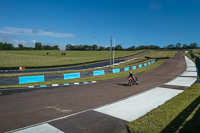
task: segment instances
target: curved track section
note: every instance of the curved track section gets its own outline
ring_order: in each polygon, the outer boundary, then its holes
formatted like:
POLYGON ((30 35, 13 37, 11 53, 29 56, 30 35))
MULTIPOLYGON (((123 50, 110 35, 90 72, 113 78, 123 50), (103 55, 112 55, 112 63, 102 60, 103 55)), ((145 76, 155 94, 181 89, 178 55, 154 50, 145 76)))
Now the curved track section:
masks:
MULTIPOLYGON (((54 119, 67 117, 72 114, 86 110, 94 109, 103 105, 117 101, 125 98, 145 91, 156 87, 170 81, 178 76, 185 71, 186 67, 186 63, 184 57, 184 52, 177 52, 173 59, 168 60, 161 66, 155 69, 136 75, 140 81, 140 85, 131 87, 127 86, 127 81, 126 77, 111 80, 88 85, 69 87, 61 87, 46 91, 43 90, 26 93, 22 93, 0 97, 0 103, 1 107, 0 114, 0 132, 3 132, 12 130, 51 120, 54 119)), ((101 114, 96 114, 93 112, 88 111, 84 116, 80 117, 72 117, 71 121, 67 120, 63 120, 62 122, 57 124, 61 126, 64 124, 67 129, 73 129, 69 127, 72 126, 74 119, 79 122, 81 120, 85 120, 88 116, 92 114, 91 120, 96 121, 95 117, 101 120, 102 116, 101 114)), ((117 123, 113 129, 116 129, 120 125, 124 125, 125 121, 117 123)), ((110 119, 106 119, 102 120, 102 124, 106 124, 110 119)), ((88 124, 86 120, 81 124, 88 124)), ((112 128, 110 124, 108 131, 112 128)), ((77 132, 81 130, 80 127, 77 132)), ((111 118, 112 121, 115 118, 111 118)))

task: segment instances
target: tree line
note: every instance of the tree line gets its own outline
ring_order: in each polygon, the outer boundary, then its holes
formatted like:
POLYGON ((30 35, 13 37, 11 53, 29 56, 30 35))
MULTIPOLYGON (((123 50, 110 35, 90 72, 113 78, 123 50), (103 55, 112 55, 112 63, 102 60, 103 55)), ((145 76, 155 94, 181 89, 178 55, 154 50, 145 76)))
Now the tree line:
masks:
MULTIPOLYGON (((189 45, 185 44, 177 43, 175 44, 171 44, 162 48, 158 46, 152 45, 142 45, 137 47, 133 46, 126 48, 124 48, 120 45, 116 45, 115 49, 114 46, 112 49, 117 51, 121 51, 125 50, 130 51, 136 50, 149 49, 193 49, 198 48, 198 44, 196 43, 190 43, 189 45)), ((18 47, 14 47, 13 44, 9 43, 4 43, 0 42, 0 50, 60 50, 58 46, 58 45, 51 46, 49 45, 42 45, 42 43, 38 42, 35 43, 35 47, 26 47, 22 44, 18 44, 18 47)), ((110 47, 99 46, 95 44, 93 45, 77 45, 67 44, 65 50, 78 51, 109 51, 110 49, 110 47)))
MULTIPOLYGON (((160 46, 150 45, 142 45, 137 47, 133 46, 126 48, 124 48, 120 45, 116 45, 116 48, 112 47, 113 50, 119 51, 126 50, 131 51, 135 50, 150 49, 193 49, 198 48, 198 44, 196 43, 192 43, 188 45, 186 44, 177 43, 175 44, 171 44, 163 48, 159 47, 160 46)), ((95 45, 97 44, 91 45, 76 45, 68 44, 67 43, 65 51, 66 50, 79 51, 109 51, 110 49, 110 47, 106 47, 95 45)))
POLYGON ((60 50, 58 46, 58 45, 51 46, 47 45, 42 45, 42 43, 38 42, 35 43, 35 47, 34 48, 32 47, 26 47, 22 45, 24 44, 18 44, 18 47, 14 47, 13 44, 9 43, 4 42, 6 43, 4 43, 0 42, 0 50, 60 50))
MULTIPOLYGON (((93 45, 77 45, 68 44, 67 43, 66 48, 65 50, 69 50, 69 51, 71 50, 74 51, 72 50, 77 51, 109 51, 110 49, 110 47, 99 46, 95 44, 93 45)), ((117 51, 128 50, 134 50, 149 49, 162 49, 158 46, 151 45, 149 46, 144 46, 144 45, 136 47, 134 46, 132 46, 128 48, 124 48, 120 45, 116 45, 116 47, 112 47, 112 49, 117 51)))
POLYGON ((198 44, 196 43, 190 43, 189 45, 185 44, 182 45, 181 43, 177 43, 175 44, 171 44, 163 48, 168 49, 193 49, 198 48, 198 44))

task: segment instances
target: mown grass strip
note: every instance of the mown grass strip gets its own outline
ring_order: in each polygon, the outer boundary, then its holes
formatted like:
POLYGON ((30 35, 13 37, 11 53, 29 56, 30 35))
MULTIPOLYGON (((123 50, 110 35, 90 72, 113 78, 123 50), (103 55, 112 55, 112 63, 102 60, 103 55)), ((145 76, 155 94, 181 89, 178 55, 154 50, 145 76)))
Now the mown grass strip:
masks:
MULTIPOLYGON (((40 83, 34 83, 19 85, 0 86, 0 88, 21 88, 29 86, 37 86, 41 84, 49 85, 54 84, 72 83, 77 82, 84 82, 95 81, 93 80, 98 81, 108 80, 111 79, 118 78, 126 76, 128 76, 128 72, 130 71, 126 71, 126 72, 115 73, 107 74, 108 75, 94 76, 88 77, 76 79, 62 80, 47 81, 40 83)), ((130 70, 135 74, 139 73, 153 69, 159 66, 165 62, 162 60, 160 60, 148 66, 140 68, 141 69, 130 70)))
MULTIPOLYGON (((45 66, 63 65, 72 64, 81 63, 99 60, 105 59, 109 59, 109 56, 110 52, 108 51, 58 51, 48 50, 40 51, 42 50, 35 51, 37 50, 31 51, 32 50, 28 51, 25 50, 21 51, 0 51, 0 66, 3 67, 26 67, 45 66), (63 52, 67 54, 66 56, 62 56, 61 53, 63 53, 63 52), (46 53, 49 52, 49 53, 47 56, 46 53)), ((135 54, 138 53, 140 53, 139 49, 138 51, 116 51, 115 53, 115 57, 122 57, 135 54)))
POLYGON ((185 129, 187 124, 195 123, 195 126, 189 127, 187 126, 187 128, 188 132, 193 131, 194 131, 193 127, 194 128, 199 130, 200 124, 200 120, 196 121, 189 121, 192 120, 196 115, 200 115, 195 113, 198 109, 198 113, 199 113, 200 95, 200 84, 193 84, 193 85, 183 92, 173 98, 157 108, 151 111, 145 115, 134 121, 127 124, 129 129, 131 133, 136 133, 134 132, 141 133, 156 133, 163 132, 161 133, 180 132, 178 131, 183 132, 185 129))

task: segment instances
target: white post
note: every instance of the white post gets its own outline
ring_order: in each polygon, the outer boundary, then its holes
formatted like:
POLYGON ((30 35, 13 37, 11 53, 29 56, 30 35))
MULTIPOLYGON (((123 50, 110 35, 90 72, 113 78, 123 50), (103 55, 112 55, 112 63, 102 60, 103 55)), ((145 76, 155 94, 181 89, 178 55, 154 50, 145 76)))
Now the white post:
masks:
POLYGON ((114 39, 114 43, 113 56, 113 67, 114 69, 114 64, 115 52, 115 37, 114 39))

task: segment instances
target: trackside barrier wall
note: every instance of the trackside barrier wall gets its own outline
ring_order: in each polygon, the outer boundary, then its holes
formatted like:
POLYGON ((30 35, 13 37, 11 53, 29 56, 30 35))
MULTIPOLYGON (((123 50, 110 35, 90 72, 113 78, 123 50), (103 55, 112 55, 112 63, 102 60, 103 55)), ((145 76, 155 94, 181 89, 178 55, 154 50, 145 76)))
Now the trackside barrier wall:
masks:
POLYGON ((80 78, 80 73, 71 73, 67 74, 64 74, 64 79, 71 79, 80 78))
POLYGON ((27 76, 19 77, 19 84, 33 83, 36 82, 44 82, 44 75, 40 75, 36 76, 27 76))
POLYGON ((103 70, 99 70, 97 71, 93 71, 93 76, 104 75, 105 75, 105 71, 103 70))
POLYGON ((128 71, 129 69, 129 67, 125 67, 124 70, 124 71, 128 71))
POLYGON ((119 73, 120 71, 120 69, 112 69, 113 73, 119 73))
MULTIPOLYGON (((137 69, 142 67, 145 66, 152 64, 156 61, 154 59, 153 61, 137 65, 138 66, 124 67, 126 68, 110 69, 100 70, 84 72, 73 73, 59 74, 44 75, 30 76, 17 77, 7 78, 0 78, 0 86, 7 85, 11 85, 22 84, 31 83, 40 82, 56 80, 63 80, 81 78, 85 77, 94 76, 105 75, 111 73, 117 73, 121 72, 126 71, 137 69)), ((68 83, 64 83, 67 85, 68 85, 68 83)), ((86 82, 85 84, 87 84, 86 82)), ((42 85, 41 87, 43 87, 42 85)))

